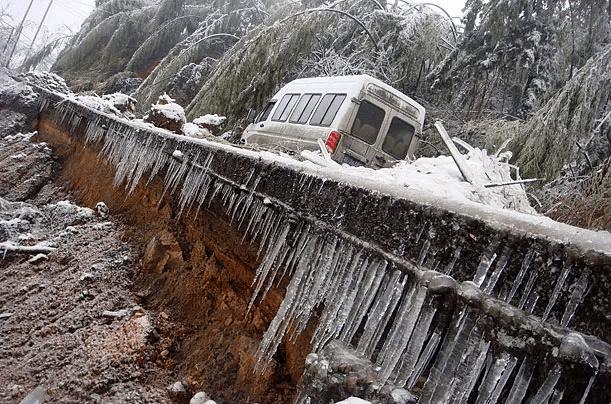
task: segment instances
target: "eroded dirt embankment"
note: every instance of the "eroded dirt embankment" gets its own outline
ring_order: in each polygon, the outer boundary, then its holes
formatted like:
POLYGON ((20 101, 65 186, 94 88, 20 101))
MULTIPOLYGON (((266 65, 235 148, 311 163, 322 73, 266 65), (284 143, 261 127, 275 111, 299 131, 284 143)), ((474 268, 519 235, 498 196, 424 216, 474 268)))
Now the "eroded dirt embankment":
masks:
POLYGON ((178 379, 187 380, 194 390, 205 390, 218 402, 288 402, 295 393, 295 385, 303 370, 304 358, 310 350, 308 333, 304 333, 296 342, 283 345, 269 369, 259 375, 253 373, 256 347, 281 302, 281 292, 273 289, 263 302, 247 313, 248 303, 252 294, 251 286, 258 261, 256 246, 242 243, 242 236, 229 226, 229 220, 217 212, 222 211, 213 205, 210 209, 202 209, 196 217, 188 212, 177 218, 171 196, 166 195, 160 203, 163 186, 157 179, 145 186, 138 185, 132 195, 127 196, 123 188, 113 187, 114 170, 90 148, 85 148, 47 120, 39 123, 39 139, 49 143, 58 158, 58 181, 70 189, 81 205, 93 207, 100 201, 104 201, 115 218, 126 225, 121 228, 121 239, 132 247, 139 260, 132 273, 141 306, 154 311, 168 313, 166 317, 179 324, 173 331, 175 341, 152 360, 168 370, 178 379))

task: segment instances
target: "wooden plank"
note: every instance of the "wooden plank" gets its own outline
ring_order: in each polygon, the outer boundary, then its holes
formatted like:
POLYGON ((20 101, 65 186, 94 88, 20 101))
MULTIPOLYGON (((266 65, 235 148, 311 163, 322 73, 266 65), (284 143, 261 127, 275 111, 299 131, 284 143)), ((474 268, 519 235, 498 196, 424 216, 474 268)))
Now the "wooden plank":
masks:
POLYGON ((435 122, 435 127, 439 133, 442 139, 449 151, 456 164, 464 179, 471 184, 476 186, 480 186, 479 182, 474 174, 473 175, 464 159, 462 154, 458 150, 456 146, 450 137, 440 121, 435 122))

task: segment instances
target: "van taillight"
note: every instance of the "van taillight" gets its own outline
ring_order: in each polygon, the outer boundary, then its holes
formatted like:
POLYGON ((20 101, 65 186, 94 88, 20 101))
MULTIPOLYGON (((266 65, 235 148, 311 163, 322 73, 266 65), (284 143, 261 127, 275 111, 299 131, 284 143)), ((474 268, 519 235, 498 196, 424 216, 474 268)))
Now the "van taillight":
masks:
POLYGON ((326 145, 328 150, 330 153, 334 153, 338 145, 341 138, 341 134, 340 133, 336 131, 332 131, 328 136, 326 141, 326 145))

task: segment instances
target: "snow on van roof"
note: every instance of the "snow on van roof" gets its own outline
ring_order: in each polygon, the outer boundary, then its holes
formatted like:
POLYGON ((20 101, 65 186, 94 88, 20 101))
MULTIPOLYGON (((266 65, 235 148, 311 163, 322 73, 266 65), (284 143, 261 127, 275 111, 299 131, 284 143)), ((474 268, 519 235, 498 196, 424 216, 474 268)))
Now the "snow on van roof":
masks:
POLYGON ((366 74, 360 75, 335 76, 319 77, 302 78, 291 81, 287 84, 276 94, 274 98, 278 98, 284 94, 298 89, 302 90, 315 91, 316 86, 320 85, 321 91, 329 92, 338 91, 347 92, 349 96, 356 96, 367 84, 372 83, 378 86, 413 105, 419 112, 420 118, 422 122, 425 114, 425 108, 420 104, 400 91, 378 79, 366 74))

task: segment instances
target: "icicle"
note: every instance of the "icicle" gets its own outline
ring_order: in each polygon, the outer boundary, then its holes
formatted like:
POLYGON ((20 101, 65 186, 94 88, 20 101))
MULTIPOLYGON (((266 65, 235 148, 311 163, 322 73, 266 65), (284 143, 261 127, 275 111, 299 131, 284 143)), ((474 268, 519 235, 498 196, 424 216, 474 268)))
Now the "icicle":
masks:
POLYGON ((497 255, 495 252, 490 258, 484 256, 481 260, 479 265, 476 271, 473 281, 480 288, 485 279, 489 269, 492 265, 497 255))
POLYGON ((508 397, 505 404, 520 404, 526 394, 534 370, 531 364, 527 362, 527 358, 523 358, 521 365, 515 378, 508 397))
POLYGON ((484 288, 484 292, 491 295, 493 291, 500 276, 504 271, 511 256, 511 251, 509 248, 505 248, 502 253, 498 261, 497 262, 496 267, 489 279, 484 288))
POLYGON ((585 295, 588 284, 588 274, 584 272, 578 280, 573 286, 573 290, 570 297, 569 302, 566 307, 560 323, 565 327, 569 324, 577 308, 582 301, 585 295))
MULTIPOLYGON (((360 285, 366 270, 368 268, 367 259, 361 265, 361 255, 365 252, 361 249, 352 259, 351 265, 347 273, 343 274, 344 279, 340 287, 339 293, 336 294, 336 298, 326 304, 324 309, 323 318, 327 318, 326 324, 321 322, 324 326, 323 333, 315 333, 321 336, 319 341, 314 345, 315 349, 326 344, 330 340, 338 336, 345 323, 356 297, 356 293, 360 292, 360 285), (326 316, 327 312, 331 314, 326 316)), ((322 329, 321 324, 319 324, 319 329, 322 329)))
POLYGON ((593 373, 589 380, 588 384, 583 394, 579 404, 585 404, 586 401, 594 381, 596 377, 598 372, 596 371, 597 372, 593 373))
POLYGON ((336 237, 331 237, 331 240, 325 240, 320 254, 316 255, 320 257, 319 262, 314 267, 319 268, 313 274, 314 279, 312 284, 308 289, 309 296, 304 302, 298 315, 298 321, 296 333, 301 333, 307 325, 313 313, 315 308, 322 300, 326 293, 327 288, 329 288, 329 281, 335 268, 332 267, 334 255, 337 255, 337 247, 338 241, 336 237))
POLYGON ((441 340, 440 333, 434 332, 427 343, 427 344, 419 358, 414 369, 414 371, 410 377, 407 386, 408 389, 412 389, 419 379, 427 367, 437 348, 441 340))
POLYGON ((251 188, 247 198, 244 204, 243 208, 238 217, 239 227, 241 227, 244 220, 250 210, 253 203, 255 199, 254 194, 259 183, 262 177, 258 176, 255 180, 251 188))
POLYGON ((532 271, 530 275, 520 300, 517 307, 519 309, 523 309, 525 305, 533 287, 538 275, 537 271, 532 271))
POLYGON ((346 322, 348 326, 343 329, 340 335, 340 339, 346 343, 350 344, 359 327, 366 315, 380 287, 381 282, 384 277, 388 263, 385 261, 381 262, 375 262, 371 264, 367 274, 367 279, 365 280, 362 293, 357 294, 357 299, 346 322))
POLYGON ((437 310, 432 303, 434 298, 429 296, 423 306, 423 308, 414 330, 407 346, 407 350, 405 351, 401 360, 400 366, 396 373, 397 376, 394 383, 400 386, 405 386, 416 366, 416 362, 422 351, 422 348, 427 337, 432 320, 437 310))
POLYGON ((520 270, 517 275, 513 283, 509 294, 505 300, 506 302, 511 303, 511 302, 517 291, 521 285, 531 263, 534 255, 534 250, 528 250, 524 257, 520 270))
POLYGON ((438 402, 448 395, 450 385, 448 380, 452 380, 456 369, 459 364, 464 351, 468 348, 467 344, 469 339, 470 332, 475 327, 475 321, 470 309, 466 308, 455 312, 450 328, 446 334, 441 350, 437 356, 436 362, 430 373, 424 388, 421 399, 421 403, 434 403, 438 402))
POLYGON ((548 403, 551 404, 559 404, 561 401, 563 397, 564 393, 564 389, 559 389, 561 390, 555 389, 552 396, 549 401, 548 403))
POLYGON ((417 266, 421 267, 425 261, 426 259, 427 254, 431 244, 429 239, 425 240, 421 249, 417 263, 417 266))
POLYGON ((460 245, 459 247, 455 249, 453 254, 452 259, 448 265, 447 264, 445 271, 443 272, 447 275, 451 275, 454 269, 456 263, 461 254, 462 248, 460 245))
POLYGON ((495 387, 490 398, 485 402, 492 404, 497 403, 500 396, 506 384, 514 369, 517 362, 517 358, 511 356, 501 378, 495 387))
POLYGON ((524 311, 528 312, 526 313, 532 314, 539 298, 539 294, 535 291, 533 291, 527 302, 525 308, 524 306, 524 311))
MULTIPOLYGON (((473 343, 474 349, 471 355, 475 360, 472 359, 468 361, 468 365, 459 370, 458 377, 454 378, 455 383, 452 387, 454 396, 457 402, 462 402, 467 400, 474 388, 484 367, 484 363, 491 343, 481 340, 481 336, 478 335, 479 343, 473 343)), ((487 366, 486 373, 490 370, 487 366)))
POLYGON ((517 359, 504 352, 500 357, 495 360, 479 388, 479 393, 475 404, 493 404, 497 402, 498 398, 516 363, 517 359))
POLYGON ((378 359, 382 368, 382 372, 380 377, 382 382, 386 382, 394 370, 409 342, 416 322, 419 316, 427 294, 428 287, 421 285, 413 295, 408 304, 404 306, 402 305, 399 311, 399 318, 395 319, 394 326, 386 340, 378 359))
POLYGON ((557 299, 561 292, 572 265, 565 264, 562 271, 556 283, 553 291, 547 306, 543 314, 542 319, 544 321, 546 321, 557 299))
POLYGON ((285 333, 293 313, 298 305, 300 294, 306 292, 302 286, 302 282, 306 277, 309 270, 308 260, 318 236, 313 235, 309 239, 305 250, 306 254, 302 255, 298 265, 296 271, 289 284, 283 301, 276 315, 265 333, 257 351, 257 365, 261 365, 264 360, 268 360, 275 352, 285 333))
MULTIPOLYGON (((287 222, 281 230, 280 234, 277 238, 273 247, 269 253, 265 257, 258 269, 253 283, 257 283, 248 306, 247 312, 249 313, 254 303, 257 298, 262 287, 266 281, 271 284, 273 283, 273 279, 268 279, 269 272, 277 258, 278 254, 283 247, 285 248, 285 241, 291 226, 287 222)), ((266 296, 261 296, 262 301, 266 296)))
POLYGON ((370 357, 378 343, 387 324, 397 304, 406 282, 406 278, 399 270, 395 270, 390 281, 387 286, 382 292, 382 294, 376 297, 375 303, 368 315, 364 330, 357 347, 357 351, 370 357))
POLYGON ((216 196, 223 186, 223 185, 221 182, 217 180, 214 184, 213 189, 213 191, 210 198, 209 199, 208 204, 208 208, 210 207, 216 196))
POLYGON ((528 404, 532 404, 547 403, 552 394, 557 383, 560 378, 562 371, 562 369, 559 364, 556 364, 548 373, 546 378, 535 395, 528 401, 528 404))

